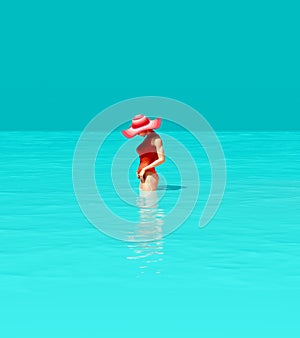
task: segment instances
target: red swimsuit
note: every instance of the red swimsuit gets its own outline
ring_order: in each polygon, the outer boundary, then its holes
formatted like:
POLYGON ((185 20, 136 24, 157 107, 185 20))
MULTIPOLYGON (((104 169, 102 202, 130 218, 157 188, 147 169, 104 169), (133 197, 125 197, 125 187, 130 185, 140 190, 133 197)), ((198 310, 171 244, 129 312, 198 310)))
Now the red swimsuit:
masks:
MULTIPOLYGON (((152 146, 151 143, 152 138, 150 137, 146 137, 146 138, 136 149, 136 150, 139 155, 140 159, 140 163, 138 169, 138 174, 145 167, 159 158, 157 152, 156 148, 153 144, 152 146)), ((156 173, 156 172, 155 168, 151 168, 146 170, 145 175, 149 170, 149 172, 156 173)))

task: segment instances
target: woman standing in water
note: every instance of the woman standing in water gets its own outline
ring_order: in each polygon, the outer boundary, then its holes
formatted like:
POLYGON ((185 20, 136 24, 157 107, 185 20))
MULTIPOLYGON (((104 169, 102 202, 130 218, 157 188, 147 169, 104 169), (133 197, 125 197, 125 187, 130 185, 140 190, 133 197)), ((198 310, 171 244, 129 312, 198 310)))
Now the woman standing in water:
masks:
POLYGON ((128 138, 131 138, 137 135, 140 135, 146 139, 138 146, 136 150, 139 155, 140 159, 140 163, 138 169, 136 173, 140 181, 140 190, 147 191, 155 191, 157 188, 159 177, 155 169, 155 167, 161 164, 165 161, 164 151, 161 138, 153 129, 159 128, 161 123, 161 118, 159 118, 152 120, 141 114, 139 114, 133 118, 131 127, 126 130, 122 130, 123 135, 128 138))

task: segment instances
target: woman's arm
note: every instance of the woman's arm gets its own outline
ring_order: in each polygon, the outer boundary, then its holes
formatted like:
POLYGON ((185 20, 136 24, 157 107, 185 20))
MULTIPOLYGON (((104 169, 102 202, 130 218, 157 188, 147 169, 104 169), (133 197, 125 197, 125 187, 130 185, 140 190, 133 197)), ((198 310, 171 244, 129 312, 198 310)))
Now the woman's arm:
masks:
POLYGON ((162 141, 160 138, 156 138, 153 143, 154 143, 158 155, 158 159, 148 165, 143 168, 144 170, 145 171, 149 169, 157 166, 165 162, 165 158, 164 151, 162 143, 162 141))

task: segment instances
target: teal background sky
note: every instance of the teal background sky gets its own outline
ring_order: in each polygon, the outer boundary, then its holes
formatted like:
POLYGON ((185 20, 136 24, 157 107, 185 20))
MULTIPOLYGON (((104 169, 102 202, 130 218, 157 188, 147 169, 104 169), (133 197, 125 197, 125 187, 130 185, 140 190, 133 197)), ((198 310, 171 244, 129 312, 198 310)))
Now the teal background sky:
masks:
POLYGON ((300 130, 300 97, 299 6, 296 1, 186 1, 182 2, 160 1, 143 2, 137 1, 124 2, 58 1, 44 2, 32 1, 18 2, 0 4, 1 53, 0 60, 0 105, 2 130, 81 130, 97 114, 108 106, 122 100, 137 96, 154 95, 171 97, 191 105, 201 113, 216 130, 300 130))

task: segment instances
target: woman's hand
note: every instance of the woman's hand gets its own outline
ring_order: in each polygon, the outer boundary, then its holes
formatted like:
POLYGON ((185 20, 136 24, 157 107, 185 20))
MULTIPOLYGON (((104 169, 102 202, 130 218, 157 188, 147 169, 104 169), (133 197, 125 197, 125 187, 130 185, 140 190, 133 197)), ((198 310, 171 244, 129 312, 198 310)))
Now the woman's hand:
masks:
POLYGON ((138 177, 142 183, 144 183, 144 179, 145 169, 142 169, 138 175, 138 177))

